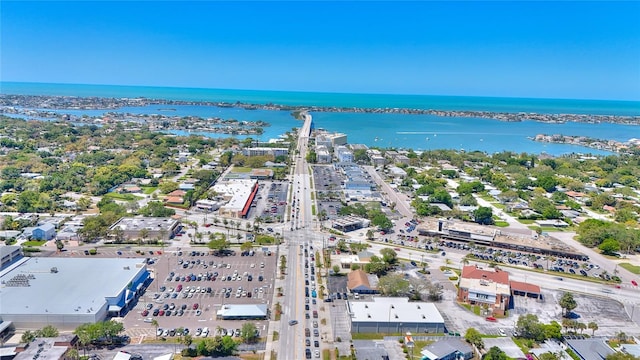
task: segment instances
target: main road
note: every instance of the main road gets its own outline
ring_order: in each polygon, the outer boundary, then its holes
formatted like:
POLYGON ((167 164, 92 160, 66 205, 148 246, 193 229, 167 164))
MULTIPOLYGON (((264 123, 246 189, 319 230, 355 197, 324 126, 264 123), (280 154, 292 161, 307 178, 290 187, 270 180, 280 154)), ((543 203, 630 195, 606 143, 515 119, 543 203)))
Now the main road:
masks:
POLYGON ((303 112, 304 122, 298 134, 297 154, 293 154, 294 158, 294 165, 291 175, 291 192, 289 208, 290 212, 289 220, 284 226, 284 235, 285 241, 283 253, 286 257, 287 264, 285 284, 283 288, 284 296, 280 300, 276 299, 273 301, 281 301, 283 312, 280 323, 280 339, 278 358, 289 359, 303 359, 305 355, 304 328, 312 328, 311 319, 305 320, 305 313, 304 277, 303 270, 304 263, 301 247, 309 243, 313 231, 312 227, 313 222, 311 189, 312 184, 306 161, 312 119, 308 113, 303 112), (297 321, 296 325, 290 325, 290 321, 297 321))

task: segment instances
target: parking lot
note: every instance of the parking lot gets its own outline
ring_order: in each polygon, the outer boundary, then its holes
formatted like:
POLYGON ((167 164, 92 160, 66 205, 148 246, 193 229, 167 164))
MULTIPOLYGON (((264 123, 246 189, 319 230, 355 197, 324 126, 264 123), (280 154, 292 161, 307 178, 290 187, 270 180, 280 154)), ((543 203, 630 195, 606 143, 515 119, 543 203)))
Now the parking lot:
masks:
MULTIPOLYGON (((168 331, 162 336, 170 336, 170 329, 187 328, 193 336, 198 329, 209 329, 209 336, 214 336, 218 327, 235 336, 239 336, 239 330, 245 321, 216 320, 216 312, 225 304, 270 304, 273 293, 273 284, 276 265, 276 257, 267 255, 261 251, 254 251, 253 256, 242 256, 238 250, 235 255, 221 256, 212 256, 206 248, 196 250, 178 251, 155 256, 156 260, 148 267, 154 275, 154 280, 134 308, 125 317, 124 322, 129 336, 147 335, 152 336, 156 334, 151 322, 155 318, 160 328, 168 331)), ((267 334, 268 320, 252 320, 262 336, 267 334)))

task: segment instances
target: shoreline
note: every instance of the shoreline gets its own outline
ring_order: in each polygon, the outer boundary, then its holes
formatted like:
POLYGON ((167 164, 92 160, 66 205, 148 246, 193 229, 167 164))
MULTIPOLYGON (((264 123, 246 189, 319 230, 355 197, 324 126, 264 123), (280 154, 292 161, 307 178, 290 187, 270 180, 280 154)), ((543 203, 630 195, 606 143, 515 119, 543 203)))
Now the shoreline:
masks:
POLYGON ((152 99, 146 98, 114 98, 63 96, 33 95, 16 95, 0 94, 0 109, 4 112, 18 111, 17 107, 22 108, 59 110, 113 110, 125 107, 137 107, 153 105, 168 106, 176 105, 209 106, 225 108, 240 108, 246 110, 265 110, 298 112, 302 111, 315 112, 360 113, 374 113, 420 115, 430 115, 444 117, 481 118, 509 122, 534 121, 561 124, 566 122, 597 123, 611 123, 625 125, 640 125, 640 116, 602 115, 580 114, 550 114, 515 112, 501 112, 462 110, 445 110, 377 107, 373 108, 321 106, 306 105, 302 106, 282 105, 270 103, 266 104, 251 104, 238 101, 233 103, 229 102, 196 101, 152 99))

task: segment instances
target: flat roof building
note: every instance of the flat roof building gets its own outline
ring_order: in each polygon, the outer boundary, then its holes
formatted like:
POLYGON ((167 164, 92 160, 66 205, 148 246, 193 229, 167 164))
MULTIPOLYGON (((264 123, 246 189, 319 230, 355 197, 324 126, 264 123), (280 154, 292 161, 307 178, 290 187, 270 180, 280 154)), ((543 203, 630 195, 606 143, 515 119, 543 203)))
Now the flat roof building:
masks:
POLYGON ((181 224, 179 220, 167 217, 132 217, 134 218, 124 217, 120 219, 109 228, 110 232, 112 232, 117 229, 121 230, 125 239, 139 239, 142 237, 141 230, 146 229, 147 233, 146 236, 146 240, 157 239, 165 241, 174 237, 177 233, 181 231, 181 224))
POLYGON ((23 257, 22 247, 17 245, 8 246, 2 245, 4 246, 0 246, 0 256, 1 260, 0 265, 0 270, 4 269, 17 260, 23 257))
POLYGON ((213 189, 226 203, 219 208, 220 215, 233 217, 237 218, 241 218, 245 209, 253 199, 257 190, 258 185, 256 180, 238 179, 231 179, 224 182, 220 182, 214 185, 213 189))
POLYGON ((268 319, 269 315, 267 304, 224 304, 221 309, 217 311, 216 315, 218 319, 225 320, 251 320, 249 319, 261 320, 268 319))
POLYGON ((149 273, 142 259, 84 258, 47 258, 33 257, 22 259, 0 272, 0 297, 2 301, 0 316, 4 321, 10 321, 19 329, 38 329, 48 324, 64 330, 74 329, 81 324, 102 321, 111 316, 120 316, 128 311, 143 292, 149 280, 149 273))
POLYGON ((351 331, 354 333, 401 333, 412 332, 416 334, 431 333, 443 333, 445 329, 443 318, 433 303, 419 302, 409 302, 408 298, 374 297, 372 301, 349 301, 348 305, 351 316, 351 331))

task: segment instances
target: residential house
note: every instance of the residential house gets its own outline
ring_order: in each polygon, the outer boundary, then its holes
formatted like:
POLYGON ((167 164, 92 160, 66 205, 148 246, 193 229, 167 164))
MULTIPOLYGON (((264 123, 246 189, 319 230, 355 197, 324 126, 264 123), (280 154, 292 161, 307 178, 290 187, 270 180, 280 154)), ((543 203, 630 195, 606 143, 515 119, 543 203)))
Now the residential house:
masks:
POLYGON ((449 338, 444 338, 433 343, 423 348, 421 352, 422 360, 468 360, 473 358, 474 352, 470 344, 458 337, 451 337, 449 338))
POLYGON ((47 241, 52 239, 55 237, 56 233, 55 225, 51 223, 45 223, 37 227, 32 230, 32 238, 38 240, 45 240, 47 241))
POLYGON ((598 338, 591 338, 587 339, 567 339, 566 342, 570 349, 582 360, 603 360, 608 356, 614 354, 615 352, 605 341, 604 339, 598 338))

